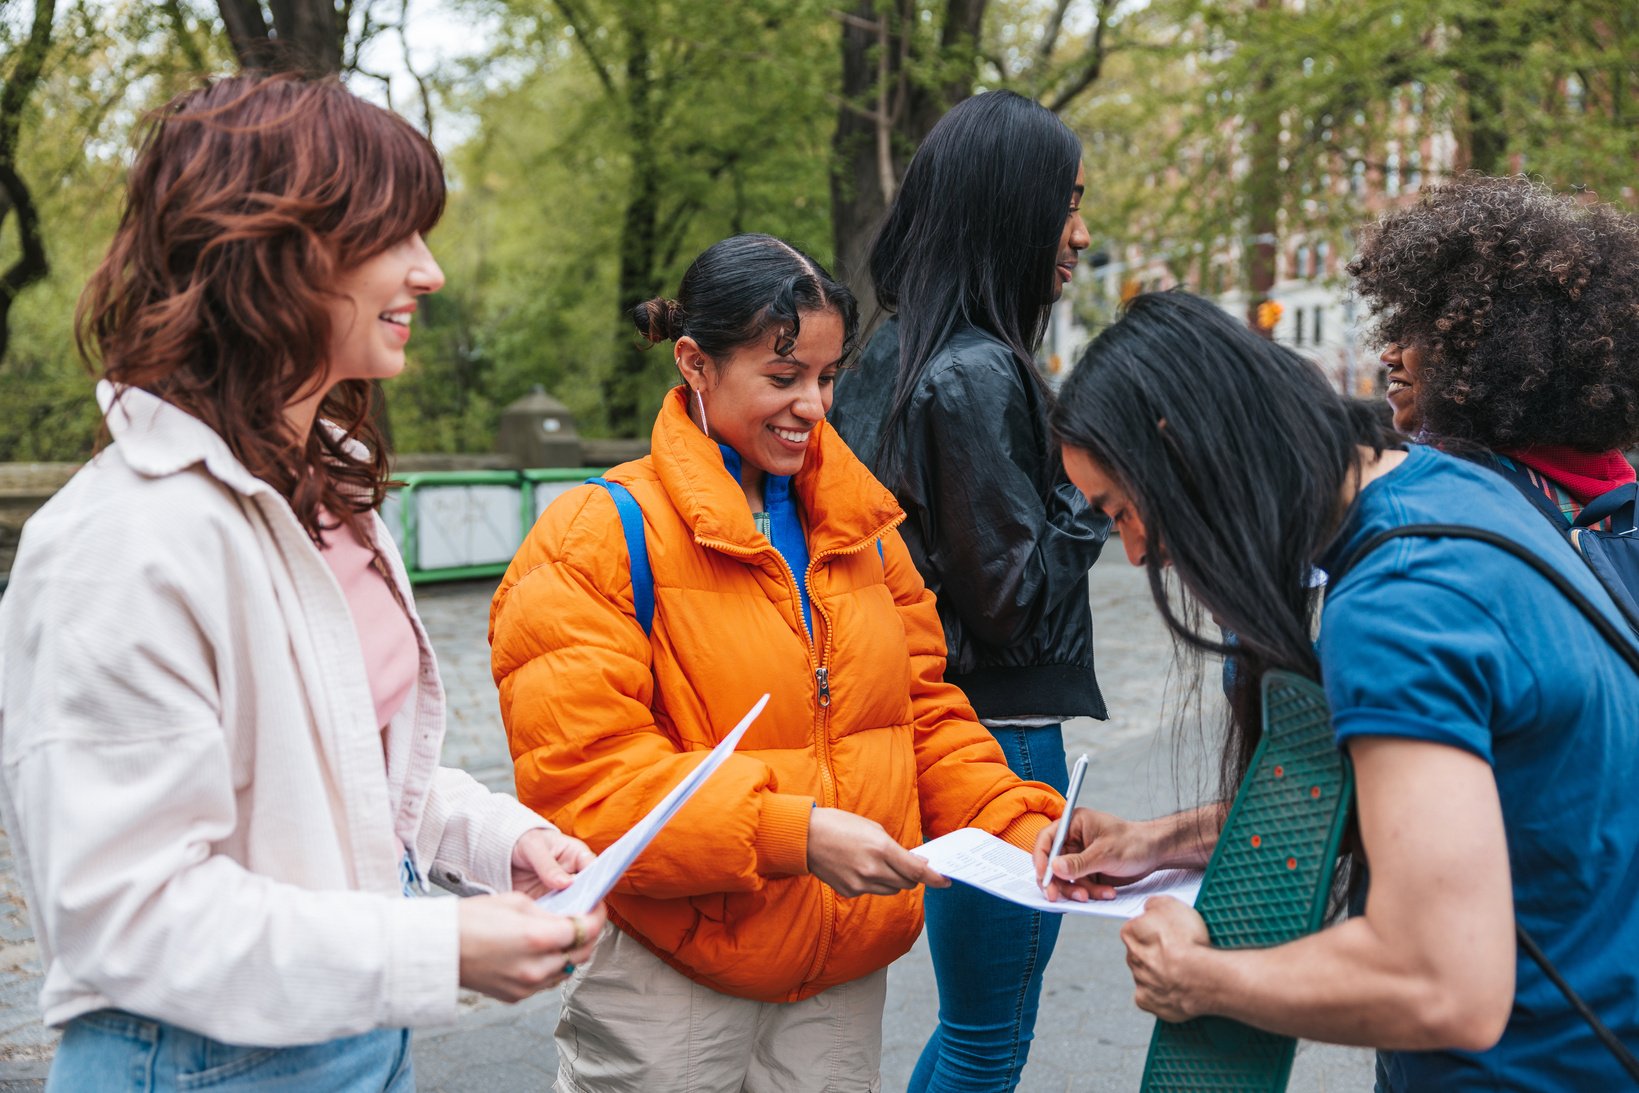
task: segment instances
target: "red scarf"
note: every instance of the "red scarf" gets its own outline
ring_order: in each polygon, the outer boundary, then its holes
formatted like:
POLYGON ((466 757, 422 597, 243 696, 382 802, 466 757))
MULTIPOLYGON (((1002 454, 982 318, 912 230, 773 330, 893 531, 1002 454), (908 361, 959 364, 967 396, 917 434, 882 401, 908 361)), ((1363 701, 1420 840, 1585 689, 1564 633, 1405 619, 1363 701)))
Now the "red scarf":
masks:
POLYGON ((1520 449, 1503 450, 1502 454, 1533 469, 1571 494, 1579 505, 1584 505, 1594 497, 1636 480, 1635 472, 1620 451, 1588 452, 1565 446, 1539 444, 1520 449))

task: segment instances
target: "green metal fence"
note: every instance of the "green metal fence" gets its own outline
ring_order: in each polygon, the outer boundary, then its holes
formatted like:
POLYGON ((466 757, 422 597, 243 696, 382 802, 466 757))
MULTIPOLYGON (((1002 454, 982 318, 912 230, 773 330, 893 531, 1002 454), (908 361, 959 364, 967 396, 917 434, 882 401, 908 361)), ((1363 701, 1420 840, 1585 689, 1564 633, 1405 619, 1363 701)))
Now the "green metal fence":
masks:
POLYGON ((555 497, 603 470, 591 468, 550 468, 516 471, 416 472, 399 476, 403 486, 390 491, 381 513, 401 552, 412 583, 499 577, 540 514, 555 497))

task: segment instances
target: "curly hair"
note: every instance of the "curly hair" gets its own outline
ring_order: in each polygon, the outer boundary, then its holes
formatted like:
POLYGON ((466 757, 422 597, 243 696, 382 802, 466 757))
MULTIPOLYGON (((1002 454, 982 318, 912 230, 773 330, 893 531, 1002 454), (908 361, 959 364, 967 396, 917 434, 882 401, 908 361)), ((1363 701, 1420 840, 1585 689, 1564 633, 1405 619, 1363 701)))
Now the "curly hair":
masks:
POLYGON ((309 81, 290 76, 245 75, 219 79, 175 99, 151 118, 128 177, 123 213, 109 251, 82 294, 76 336, 83 359, 117 385, 148 390, 211 426, 245 468, 281 493, 312 539, 321 541, 320 509, 353 528, 384 496, 389 472, 386 442, 371 415, 372 387, 363 380, 345 380, 328 389, 317 416, 340 429, 339 435, 317 420, 306 437, 291 437, 283 407, 323 387, 328 371, 330 321, 327 307, 339 274, 438 222, 446 200, 441 161, 432 145, 400 117, 355 97, 333 79, 309 81), (345 441, 361 440, 368 454, 354 455, 345 441))
POLYGON ((1613 207, 1556 194, 1526 178, 1470 175, 1428 189, 1416 205, 1390 213, 1367 231, 1358 255, 1347 268, 1376 321, 1375 333, 1384 342, 1415 346, 1423 355, 1417 381, 1417 406, 1424 429, 1444 441, 1503 450, 1550 443, 1595 452, 1639 443, 1639 223, 1613 207))

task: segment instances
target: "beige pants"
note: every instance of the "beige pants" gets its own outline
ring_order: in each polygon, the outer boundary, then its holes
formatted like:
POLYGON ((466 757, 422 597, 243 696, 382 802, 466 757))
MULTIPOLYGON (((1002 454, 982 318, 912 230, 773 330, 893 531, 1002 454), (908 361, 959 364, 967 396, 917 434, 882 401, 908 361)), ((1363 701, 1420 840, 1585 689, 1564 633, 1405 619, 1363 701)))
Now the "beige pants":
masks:
POLYGON ((877 1093, 880 1089, 881 1029, 886 987, 886 969, 791 1004, 762 1003, 725 995, 683 977, 615 927, 608 926, 589 961, 569 981, 555 1035, 559 1064, 555 1093, 877 1093))

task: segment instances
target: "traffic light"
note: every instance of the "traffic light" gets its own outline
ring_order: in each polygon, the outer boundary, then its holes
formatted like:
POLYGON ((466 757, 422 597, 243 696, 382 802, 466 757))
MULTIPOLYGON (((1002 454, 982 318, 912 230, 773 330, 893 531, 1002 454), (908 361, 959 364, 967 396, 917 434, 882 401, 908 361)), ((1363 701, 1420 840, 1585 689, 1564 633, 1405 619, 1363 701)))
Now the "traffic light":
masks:
POLYGON ((1273 330, 1279 321, 1283 313, 1283 304, 1273 300, 1265 300, 1258 305, 1256 311, 1257 324, 1260 330, 1267 331, 1273 330))

